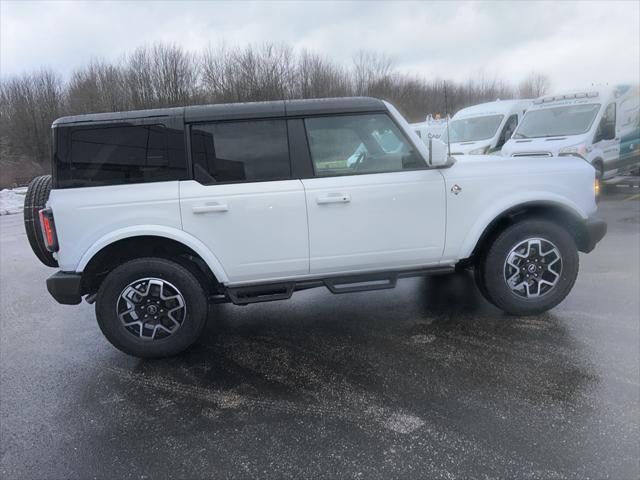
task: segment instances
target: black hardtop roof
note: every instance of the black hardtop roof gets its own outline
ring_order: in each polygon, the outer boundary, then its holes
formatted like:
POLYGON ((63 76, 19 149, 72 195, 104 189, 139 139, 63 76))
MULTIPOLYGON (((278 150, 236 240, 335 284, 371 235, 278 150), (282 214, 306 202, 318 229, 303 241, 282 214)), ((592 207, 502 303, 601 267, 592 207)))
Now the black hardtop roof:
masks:
POLYGON ((350 113, 357 113, 373 111, 385 111, 386 107, 382 100, 369 97, 343 97, 341 98, 329 98, 238 103, 203 105, 117 112, 88 114, 62 117, 53 122, 53 126, 68 124, 107 123, 119 121, 137 120, 168 117, 184 119, 186 123, 194 122, 260 118, 350 113))

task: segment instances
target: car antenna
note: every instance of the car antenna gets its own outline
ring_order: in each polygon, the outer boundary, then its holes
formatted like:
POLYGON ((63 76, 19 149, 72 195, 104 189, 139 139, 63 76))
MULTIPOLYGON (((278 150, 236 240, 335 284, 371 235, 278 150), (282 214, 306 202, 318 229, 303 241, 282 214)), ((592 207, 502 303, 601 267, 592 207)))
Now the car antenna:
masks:
POLYGON ((448 106, 447 85, 445 80, 444 85, 444 89, 445 111, 446 130, 447 134, 447 154, 449 158, 451 155, 450 143, 449 130, 449 117, 448 106))

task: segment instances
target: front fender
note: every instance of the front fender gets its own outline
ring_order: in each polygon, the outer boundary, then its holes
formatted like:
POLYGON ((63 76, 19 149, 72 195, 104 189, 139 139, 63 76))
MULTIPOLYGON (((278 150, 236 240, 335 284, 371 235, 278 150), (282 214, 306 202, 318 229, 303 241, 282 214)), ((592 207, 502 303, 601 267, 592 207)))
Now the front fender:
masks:
POLYGON ((129 238, 141 236, 153 236, 162 237, 179 242, 190 248, 198 254, 208 266, 219 282, 223 283, 228 282, 228 277, 217 257, 200 241, 191 235, 179 229, 161 225, 138 225, 134 227, 127 227, 110 232, 100 238, 89 247, 83 254, 76 269, 77 272, 82 272, 93 257, 104 248, 117 241, 129 238))
POLYGON ((449 235, 444 257, 445 259, 450 258, 461 259, 469 257, 488 226, 495 220, 507 212, 521 206, 551 206, 563 209, 577 217, 584 219, 588 219, 588 212, 575 202, 566 197, 546 191, 529 191, 518 194, 507 196, 496 201, 488 208, 483 209, 479 215, 473 221, 469 229, 463 234, 458 242, 448 241, 455 238, 449 235))

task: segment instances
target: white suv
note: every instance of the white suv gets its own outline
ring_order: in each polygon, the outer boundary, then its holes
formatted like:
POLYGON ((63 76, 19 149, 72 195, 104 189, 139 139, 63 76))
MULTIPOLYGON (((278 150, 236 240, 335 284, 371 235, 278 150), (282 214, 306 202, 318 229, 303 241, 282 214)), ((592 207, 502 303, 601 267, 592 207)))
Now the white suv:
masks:
POLYGON ((232 302, 236 304, 287 299, 297 290, 326 285, 334 294, 394 287, 398 278, 474 268, 479 288, 489 301, 511 314, 535 314, 556 306, 570 291, 578 273, 578 251, 590 252, 606 232, 606 223, 591 217, 596 210, 593 167, 580 158, 510 158, 495 156, 448 157, 442 144, 434 143, 430 152, 392 105, 370 97, 198 106, 120 113, 95 114, 60 118, 53 125, 53 175, 33 179, 28 193, 25 223, 33 250, 44 263, 61 269, 46 281, 48 290, 59 303, 95 302, 98 324, 111 343, 126 353, 142 357, 168 356, 184 350, 197 339, 206 322, 208 302, 232 302))

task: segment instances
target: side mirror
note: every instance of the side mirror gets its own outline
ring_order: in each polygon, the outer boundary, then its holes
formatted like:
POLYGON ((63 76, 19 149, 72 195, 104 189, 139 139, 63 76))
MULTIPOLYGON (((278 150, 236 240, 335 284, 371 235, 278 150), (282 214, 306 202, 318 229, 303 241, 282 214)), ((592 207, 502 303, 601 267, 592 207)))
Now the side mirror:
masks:
POLYGON ((431 166, 442 166, 448 164, 448 147, 445 143, 440 140, 432 137, 429 141, 429 162, 431 166))

